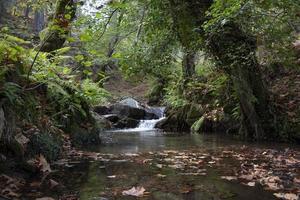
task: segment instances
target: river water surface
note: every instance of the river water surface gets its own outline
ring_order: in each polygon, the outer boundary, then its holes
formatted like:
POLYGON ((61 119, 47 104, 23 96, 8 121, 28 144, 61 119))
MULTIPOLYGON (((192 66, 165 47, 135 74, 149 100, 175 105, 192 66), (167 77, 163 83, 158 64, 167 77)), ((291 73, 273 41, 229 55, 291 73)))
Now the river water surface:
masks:
MULTIPOLYGON (((48 195, 56 198, 76 196, 83 200, 130 199, 136 199, 136 197, 122 195, 122 192, 135 187, 143 187, 145 191, 143 196, 138 199, 157 200, 216 200, 220 199, 253 200, 266 200, 275 199, 274 192, 264 185, 259 183, 260 179, 252 180, 244 176, 245 180, 235 179, 240 174, 246 173, 263 163, 268 162, 269 158, 256 158, 256 154, 266 155, 269 153, 290 151, 299 152, 298 146, 292 148, 285 145, 271 144, 256 144, 238 141, 228 137, 222 137, 217 134, 193 134, 173 133, 167 134, 157 130, 142 130, 141 128, 122 131, 113 131, 105 133, 101 136, 106 144, 99 146, 90 147, 84 151, 100 153, 89 153, 90 157, 96 157, 96 159, 79 159, 71 161, 63 165, 58 164, 53 167, 58 171, 52 174, 52 179, 58 181, 65 186, 63 188, 54 192, 43 191, 48 195), (234 176, 232 180, 225 177, 234 176)), ((293 184, 290 189, 294 189, 300 185, 293 184)), ((268 163, 269 168, 273 163, 268 163)))

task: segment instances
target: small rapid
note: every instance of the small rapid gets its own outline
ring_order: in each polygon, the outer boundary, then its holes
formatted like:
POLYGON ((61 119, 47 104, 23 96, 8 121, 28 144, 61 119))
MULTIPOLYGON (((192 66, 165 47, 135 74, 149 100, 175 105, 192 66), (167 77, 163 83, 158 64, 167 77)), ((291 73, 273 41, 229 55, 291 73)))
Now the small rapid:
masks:
POLYGON ((152 131, 156 130, 155 125, 159 122, 165 119, 165 114, 164 116, 165 108, 166 107, 148 107, 147 109, 152 112, 159 116, 159 119, 144 120, 140 120, 140 121, 137 127, 135 128, 122 129, 110 131, 108 132, 141 132, 152 131))
POLYGON ((150 131, 155 130, 155 125, 162 120, 165 119, 165 114, 164 116, 165 108, 166 107, 150 107, 148 109, 155 113, 159 116, 159 119, 143 120, 140 121, 138 126, 135 128, 128 130, 132 132, 150 131))
POLYGON ((163 117, 159 119, 149 120, 141 120, 137 128, 134 128, 129 131, 139 131, 137 132, 144 131, 150 131, 155 129, 155 125, 159 122, 165 118, 166 117, 163 117))

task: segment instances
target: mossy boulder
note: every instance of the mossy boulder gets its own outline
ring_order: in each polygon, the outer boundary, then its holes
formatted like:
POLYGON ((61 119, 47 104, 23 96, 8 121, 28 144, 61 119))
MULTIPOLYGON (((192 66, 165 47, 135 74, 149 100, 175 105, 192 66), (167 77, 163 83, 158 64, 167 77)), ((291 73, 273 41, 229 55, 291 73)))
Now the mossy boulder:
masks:
POLYGON ((101 140, 99 135, 101 131, 102 130, 98 127, 94 125, 92 126, 85 126, 77 124, 74 124, 69 128, 71 140, 73 145, 77 146, 90 145, 96 145, 101 144, 101 140))
POLYGON ((203 116, 195 122, 194 123, 191 128, 191 131, 196 133, 200 132, 200 131, 203 126, 205 119, 205 117, 203 116))
POLYGON ((191 104, 189 109, 186 115, 186 123, 190 126, 192 126, 204 113, 204 111, 201 105, 193 104, 191 104))
POLYGON ((59 158, 60 154, 61 154, 63 149, 62 148, 63 141, 61 137, 52 135, 48 133, 34 133, 29 139, 30 141, 28 145, 28 154, 26 154, 30 157, 41 154, 44 155, 47 160, 51 162, 59 158))
POLYGON ((166 111, 166 119, 162 120, 161 121, 157 123, 155 127, 161 129, 165 131, 173 132, 178 132, 182 131, 185 132, 190 130, 190 126, 189 125, 186 121, 186 117, 189 110, 189 105, 185 105, 185 106, 177 108, 167 108, 166 111))

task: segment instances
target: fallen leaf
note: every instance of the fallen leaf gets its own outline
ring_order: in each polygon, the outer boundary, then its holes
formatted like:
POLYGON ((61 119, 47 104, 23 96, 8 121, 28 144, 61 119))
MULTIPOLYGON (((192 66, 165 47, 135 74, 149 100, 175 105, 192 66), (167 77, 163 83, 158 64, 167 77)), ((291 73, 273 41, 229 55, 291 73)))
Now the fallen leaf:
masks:
POLYGON ((164 166, 161 164, 156 164, 156 167, 161 168, 164 166))
POLYGON ((43 155, 40 155, 38 159, 38 164, 40 171, 44 173, 46 172, 50 172, 52 171, 50 167, 50 165, 47 161, 43 155))
POLYGON ((147 191, 143 188, 145 187, 134 187, 129 190, 124 191, 123 190, 122 195, 134 196, 139 197, 143 196, 145 191, 147 191))
POLYGON ((235 176, 221 176, 221 179, 224 179, 229 181, 233 180, 237 180, 237 177, 235 176))
POLYGON ((274 193, 274 195, 278 198, 284 199, 287 200, 297 200, 299 199, 299 195, 298 195, 291 193, 274 193))
POLYGON ((255 182, 248 182, 247 185, 251 187, 254 187, 255 186, 255 182))
POLYGON ((59 185, 59 183, 52 179, 50 179, 49 182, 50 188, 52 189, 59 185))
POLYGON ((165 178, 167 176, 162 174, 157 174, 156 176, 160 178, 165 178))

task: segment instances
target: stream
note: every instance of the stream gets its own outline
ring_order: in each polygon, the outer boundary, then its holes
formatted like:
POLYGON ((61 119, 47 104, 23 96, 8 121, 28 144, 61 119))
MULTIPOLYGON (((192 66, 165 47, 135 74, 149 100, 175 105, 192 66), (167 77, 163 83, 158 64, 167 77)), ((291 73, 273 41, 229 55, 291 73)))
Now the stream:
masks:
MULTIPOLYGON (((106 132, 101 136, 105 144, 98 146, 91 146, 78 153, 74 153, 69 160, 58 161, 53 167, 57 171, 51 174, 51 179, 58 181, 63 187, 53 190, 46 187, 42 192, 44 196, 50 196, 56 199, 107 200, 124 200, 137 199, 133 196, 127 196, 122 193, 134 187, 142 187, 146 191, 138 199, 153 200, 216 200, 220 199, 241 200, 265 200, 276 199, 274 190, 270 189, 272 181, 265 184, 262 178, 286 175, 286 171, 270 176, 279 166, 273 164, 267 156, 276 152, 290 152, 288 159, 292 155, 299 159, 299 148, 295 147, 268 143, 262 144, 242 142, 229 137, 218 134, 204 134, 164 133, 159 130, 154 129, 154 124, 161 119, 141 121, 139 127, 133 129, 117 130, 106 132), (264 174, 264 170, 254 178, 245 177, 248 172, 255 174, 255 167, 265 164, 266 162, 269 170, 264 174)), ((287 167, 287 170, 299 179, 299 160, 287 167)), ((279 189, 275 192, 285 192, 283 194, 293 191, 299 192, 299 183, 289 184, 287 190, 279 189)), ((27 196, 36 191, 25 191, 27 196)))

